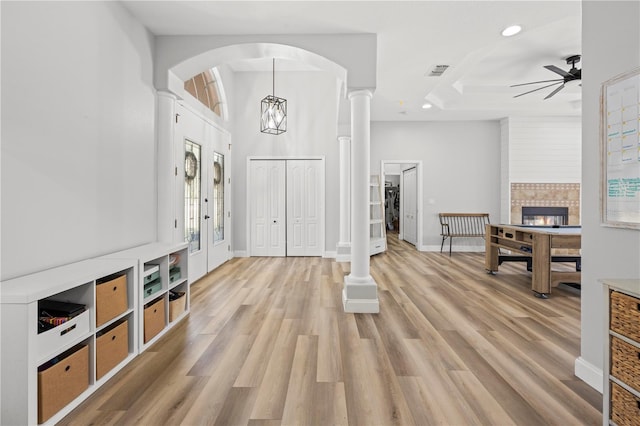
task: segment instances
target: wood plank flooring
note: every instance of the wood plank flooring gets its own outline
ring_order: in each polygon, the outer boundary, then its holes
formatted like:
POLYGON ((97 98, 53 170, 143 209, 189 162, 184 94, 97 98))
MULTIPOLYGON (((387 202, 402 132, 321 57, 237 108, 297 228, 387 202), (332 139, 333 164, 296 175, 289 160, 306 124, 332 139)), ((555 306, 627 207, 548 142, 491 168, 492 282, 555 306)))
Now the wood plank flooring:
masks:
POLYGON ((380 314, 345 314, 342 309, 341 292, 349 264, 318 258, 235 258, 192 285, 192 304, 190 316, 132 362, 60 423, 65 425, 114 424, 159 425, 505 425, 596 425, 602 422, 600 394, 572 375, 580 344, 580 300, 578 291, 567 287, 556 288, 548 300, 535 299, 530 289, 530 275, 523 264, 503 264, 496 276, 485 274, 482 253, 421 253, 390 234, 388 251, 372 257, 371 273, 379 286, 380 314))

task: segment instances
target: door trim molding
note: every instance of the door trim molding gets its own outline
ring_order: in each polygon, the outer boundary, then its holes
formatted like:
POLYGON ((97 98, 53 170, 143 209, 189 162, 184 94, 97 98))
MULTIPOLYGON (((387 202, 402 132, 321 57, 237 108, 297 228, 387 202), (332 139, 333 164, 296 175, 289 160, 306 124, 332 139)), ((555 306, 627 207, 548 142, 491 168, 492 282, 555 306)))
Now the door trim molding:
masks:
MULTIPOLYGON (((322 161, 322 165, 323 187, 326 192, 326 161, 325 156, 247 156, 246 163, 246 209, 245 207, 246 215, 245 225, 246 233, 246 241, 245 239, 246 248, 245 257, 251 257, 251 219, 250 215, 251 211, 251 190, 250 186, 251 178, 251 161, 256 160, 318 160, 322 161)), ((325 252, 326 232, 326 194, 322 194, 323 202, 321 208, 321 216, 322 214, 320 242, 323 254, 325 252)))
MULTIPOLYGON (((414 165, 416 167, 417 177, 416 189, 417 193, 417 198, 416 202, 417 206, 417 236, 416 249, 419 251, 425 251, 425 246, 423 246, 423 220, 424 216, 423 193, 423 160, 380 160, 380 168, 381 184, 384 185, 385 179, 385 166, 389 164, 414 165)), ((403 230, 399 228, 399 235, 401 236, 403 230)))

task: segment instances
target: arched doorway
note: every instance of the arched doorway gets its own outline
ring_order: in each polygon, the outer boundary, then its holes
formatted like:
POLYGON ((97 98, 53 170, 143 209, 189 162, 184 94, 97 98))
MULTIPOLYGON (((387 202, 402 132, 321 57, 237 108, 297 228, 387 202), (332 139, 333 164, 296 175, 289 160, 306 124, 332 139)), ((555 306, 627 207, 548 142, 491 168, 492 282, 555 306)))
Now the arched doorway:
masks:
MULTIPOLYGON (((159 205, 159 214, 174 214, 174 220, 159 219, 159 223, 173 225, 164 231, 159 228, 159 235, 173 242, 182 241, 186 236, 193 241, 190 262, 191 283, 197 279, 225 260, 236 255, 248 252, 248 248, 236 243, 249 240, 242 233, 248 220, 247 204, 241 201, 246 198, 247 182, 242 182, 245 176, 244 165, 239 164, 247 155, 244 145, 262 146, 272 143, 275 139, 253 141, 242 135, 248 124, 231 123, 223 129, 217 129, 201 117, 197 118, 192 117, 197 111, 185 104, 185 100, 192 97, 182 81, 172 78, 171 92, 159 100, 165 104, 159 117, 169 121, 159 146, 165 153, 159 155, 158 174, 174 189, 165 197, 160 197, 166 209, 159 205), (202 150, 200 171, 210 175, 215 162, 208 165, 208 158, 224 158, 225 188, 226 193, 233 191, 230 203, 225 202, 225 220, 232 220, 237 223, 225 227, 224 240, 215 245, 208 244, 215 236, 208 235, 209 224, 214 217, 211 213, 212 194, 207 191, 207 183, 212 180, 205 176, 190 180, 194 185, 200 183, 192 200, 187 200, 190 191, 186 173, 186 155, 193 159, 192 149, 202 150), (235 145, 241 148, 226 152, 210 149, 216 142, 215 132, 221 130, 226 134, 227 146, 235 145), (214 262, 206 252, 221 251, 214 262), (194 214, 190 214, 185 205, 193 202, 198 203, 192 207, 194 214), (185 204, 183 209, 179 205, 182 199, 185 204)), ((271 63, 270 55, 284 55, 288 63, 303 64, 297 68, 330 76, 334 80, 333 99, 329 101, 335 110, 340 98, 344 94, 346 71, 321 56, 290 46, 260 44, 259 49, 254 45, 226 46, 206 52, 193 58, 193 64, 182 63, 168 72, 172 75, 186 73, 197 64, 206 63, 210 65, 220 63, 239 68, 238 64, 244 62, 243 68, 259 67, 261 62, 271 63)), ((313 147, 298 141, 295 145, 286 142, 291 151, 279 152, 288 156, 294 154, 306 155, 315 154, 313 147)), ((337 132, 337 112, 335 112, 333 122, 329 124, 337 132)), ((240 84, 243 89, 236 89, 235 94, 242 93, 251 84, 240 84)), ((203 90, 207 84, 205 80, 199 85, 203 90)), ((249 114, 245 119, 251 120, 253 116, 249 114)), ((236 113, 236 120, 243 113, 236 113)), ((166 189, 159 186, 159 192, 166 189)), ((316 121, 308 119, 309 124, 316 121)), ((286 140, 286 135, 279 143, 286 140)), ((301 100, 298 105, 305 104, 301 100)), ((260 156, 266 152, 258 152, 260 156)), ((309 132, 317 133, 315 129, 309 132)))

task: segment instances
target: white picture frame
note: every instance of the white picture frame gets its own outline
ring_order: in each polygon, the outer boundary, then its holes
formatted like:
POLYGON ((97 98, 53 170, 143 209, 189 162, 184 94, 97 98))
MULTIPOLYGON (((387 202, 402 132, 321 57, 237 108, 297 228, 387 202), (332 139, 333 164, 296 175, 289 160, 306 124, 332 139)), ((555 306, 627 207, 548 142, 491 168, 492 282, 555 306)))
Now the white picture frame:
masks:
POLYGON ((600 108, 601 116, 601 134, 600 138, 601 148, 601 225, 606 226, 640 230, 640 67, 602 83, 600 108))

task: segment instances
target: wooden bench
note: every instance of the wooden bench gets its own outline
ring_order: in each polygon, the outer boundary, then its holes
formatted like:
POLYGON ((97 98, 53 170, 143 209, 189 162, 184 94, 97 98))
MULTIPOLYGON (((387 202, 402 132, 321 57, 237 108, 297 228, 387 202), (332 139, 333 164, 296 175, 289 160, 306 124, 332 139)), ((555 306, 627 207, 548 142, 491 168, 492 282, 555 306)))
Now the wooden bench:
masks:
POLYGON ((452 237, 462 237, 466 238, 473 237, 480 237, 484 239, 486 232, 486 225, 490 224, 489 213, 439 213, 439 218, 441 226, 441 237, 442 235, 441 253, 445 242, 449 238, 449 251, 450 257, 452 250, 452 237))

